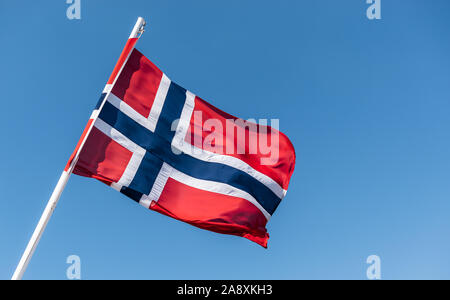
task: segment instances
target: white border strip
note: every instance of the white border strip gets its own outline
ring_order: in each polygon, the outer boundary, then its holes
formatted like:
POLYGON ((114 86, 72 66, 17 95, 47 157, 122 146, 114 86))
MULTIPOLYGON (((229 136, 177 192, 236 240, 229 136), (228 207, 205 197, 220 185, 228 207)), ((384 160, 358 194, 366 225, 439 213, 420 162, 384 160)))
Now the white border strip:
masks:
POLYGON ((245 162, 233 156, 219 154, 208 151, 197 147, 188 143, 183 139, 181 143, 174 146, 183 152, 191 156, 204 161, 209 162, 220 163, 235 168, 248 174, 256 179, 265 185, 276 195, 282 200, 287 192, 275 181, 270 177, 256 170, 249 165, 245 162))
POLYGON ((125 136, 121 133, 99 118, 98 117, 94 124, 94 126, 102 132, 113 140, 118 143, 125 148, 133 153, 131 158, 126 168, 121 177, 117 183, 112 183, 110 186, 117 190, 120 191, 123 186, 128 186, 132 181, 136 173, 145 154, 145 150, 130 140, 125 136))
POLYGON ((120 191, 123 186, 129 187, 128 186, 130 185, 134 178, 141 163, 143 158, 143 154, 134 151, 130 160, 127 165, 127 166, 118 182, 113 184, 111 184, 111 186, 119 191, 120 191))
POLYGON ((165 101, 171 82, 171 80, 163 73, 153 104, 150 111, 148 119, 149 121, 149 129, 153 132, 154 132, 161 112, 164 105, 165 101))
POLYGON ((153 103, 148 118, 146 118, 136 111, 124 101, 119 98, 111 92, 108 96, 106 100, 122 112, 131 118, 142 126, 146 128, 152 132, 154 132, 161 112, 164 105, 168 90, 172 81, 164 74, 163 75, 159 86, 153 103))
POLYGON ((202 190, 225 195, 241 198, 246 200, 250 202, 258 208, 263 214, 268 221, 271 216, 256 200, 256 199, 246 192, 236 188, 227 184, 222 183, 214 181, 203 180, 192 177, 172 168, 172 171, 170 177, 175 180, 186 185, 202 190))
POLYGON ((191 117, 194 109, 195 103, 195 95, 188 91, 186 91, 186 98, 181 114, 172 143, 171 143, 173 147, 177 148, 181 148, 181 146, 185 143, 184 140, 190 125, 191 117))
POLYGON ((152 125, 150 121, 139 113, 137 112, 130 106, 112 93, 111 92, 106 100, 122 112, 138 123, 142 126, 153 132, 154 132, 154 128, 152 128, 152 125))
POLYGON ((160 170, 151 190, 149 194, 150 195, 143 195, 139 203, 143 206, 147 208, 149 208, 152 201, 153 201, 157 202, 159 199, 163 191, 167 181, 170 176, 171 176, 173 169, 171 166, 164 162, 160 170))

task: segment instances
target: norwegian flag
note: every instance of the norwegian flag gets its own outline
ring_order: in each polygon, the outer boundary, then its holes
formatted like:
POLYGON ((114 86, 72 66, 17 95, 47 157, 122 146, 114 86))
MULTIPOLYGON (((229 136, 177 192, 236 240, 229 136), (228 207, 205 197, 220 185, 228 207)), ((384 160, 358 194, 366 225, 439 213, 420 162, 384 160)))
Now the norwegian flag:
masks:
POLYGON ((269 219, 285 195, 295 164, 295 154, 293 146, 286 136, 271 127, 245 122, 221 111, 175 83, 148 59, 134 48, 138 37, 130 37, 75 150, 66 166, 66 171, 73 166, 73 174, 95 178, 119 191, 147 208, 207 230, 244 237, 266 247, 269 236, 265 227, 269 219), (254 148, 257 141, 272 141, 270 147, 278 152, 274 160, 269 152, 254 148), (213 126, 227 128, 226 133, 213 130, 213 126), (243 137, 244 143, 239 144, 239 136, 243 137), (208 120, 216 120, 212 127, 208 120))

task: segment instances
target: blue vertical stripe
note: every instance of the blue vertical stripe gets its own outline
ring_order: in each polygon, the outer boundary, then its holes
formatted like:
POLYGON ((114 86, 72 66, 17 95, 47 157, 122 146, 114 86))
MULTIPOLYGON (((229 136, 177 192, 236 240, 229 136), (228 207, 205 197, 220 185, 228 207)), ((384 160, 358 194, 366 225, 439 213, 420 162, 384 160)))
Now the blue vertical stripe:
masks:
POLYGON ((175 133, 176 132, 171 130, 172 123, 176 120, 180 118, 181 114, 186 98, 186 89, 185 89, 173 82, 172 81, 168 90, 166 98, 155 129, 155 133, 163 138, 168 141, 172 141, 175 133))

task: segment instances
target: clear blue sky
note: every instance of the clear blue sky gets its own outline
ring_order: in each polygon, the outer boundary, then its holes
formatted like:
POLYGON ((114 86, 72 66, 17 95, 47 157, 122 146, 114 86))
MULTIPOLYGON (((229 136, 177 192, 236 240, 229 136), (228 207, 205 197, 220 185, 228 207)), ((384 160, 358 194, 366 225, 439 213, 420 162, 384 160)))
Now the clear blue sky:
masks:
POLYGON ((66 162, 75 145, 138 16, 146 18, 149 26, 136 47, 178 83, 229 113, 245 118, 280 118, 280 129, 289 136, 296 149, 297 163, 287 195, 268 224, 271 237, 267 250, 245 239, 201 230, 145 209, 123 195, 95 180, 75 176, 71 178, 24 277, 28 279, 66 279, 67 256, 74 254, 81 257, 82 279, 366 279, 367 256, 374 254, 381 257, 382 279, 450 278, 450 44, 450 2, 445 0, 382 1, 382 20, 368 21, 365 0, 253 1, 214 1, 202 0, 180 1, 81 1, 81 20, 67 20, 65 1, 36 1, 0 1, 0 85, 2 90, 0 200, 0 279, 10 278, 66 162))

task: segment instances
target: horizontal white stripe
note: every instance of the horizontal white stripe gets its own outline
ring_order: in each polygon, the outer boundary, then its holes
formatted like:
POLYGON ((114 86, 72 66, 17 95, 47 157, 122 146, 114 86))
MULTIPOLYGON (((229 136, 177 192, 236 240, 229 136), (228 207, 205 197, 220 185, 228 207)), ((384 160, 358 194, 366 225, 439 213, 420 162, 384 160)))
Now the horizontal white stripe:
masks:
POLYGON ((153 133, 155 129, 166 98, 171 82, 171 80, 164 74, 163 74, 152 106, 149 115, 148 119, 150 123, 150 129, 153 133))
POLYGON ((237 169, 246 173, 253 177, 265 185, 276 195, 281 199, 285 196, 286 192, 279 184, 270 177, 256 170, 246 163, 238 158, 232 156, 219 154, 204 150, 188 143, 183 139, 181 144, 173 145, 185 153, 193 157, 204 161, 224 164, 237 169))
POLYGON ((270 219, 270 215, 256 200, 256 199, 246 192, 236 188, 227 184, 222 183, 214 181, 203 180, 192 177, 181 172, 173 168, 170 177, 179 182, 198 189, 215 193, 236 197, 244 199, 250 202, 256 206, 263 214, 268 221, 270 219))
POLYGON ((95 121, 94 126, 97 128, 105 134, 125 148, 132 152, 137 152, 143 155, 145 154, 145 150, 143 148, 136 144, 121 133, 117 130, 99 118, 95 121))
POLYGON ((122 112, 138 123, 142 126, 153 132, 154 132, 154 128, 152 128, 152 125, 150 121, 142 115, 134 110, 133 108, 112 93, 110 93, 107 98, 106 100, 122 112))
POLYGON ((144 207, 149 208, 152 201, 158 202, 159 198, 163 191, 167 181, 171 174, 173 169, 171 166, 164 162, 154 183, 150 192, 149 195, 143 195, 139 203, 144 206, 144 207))

